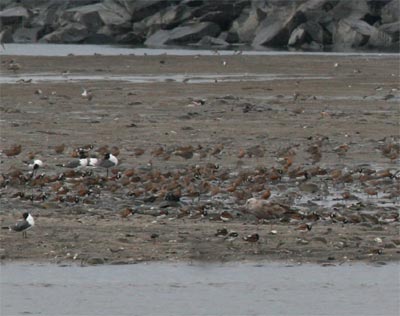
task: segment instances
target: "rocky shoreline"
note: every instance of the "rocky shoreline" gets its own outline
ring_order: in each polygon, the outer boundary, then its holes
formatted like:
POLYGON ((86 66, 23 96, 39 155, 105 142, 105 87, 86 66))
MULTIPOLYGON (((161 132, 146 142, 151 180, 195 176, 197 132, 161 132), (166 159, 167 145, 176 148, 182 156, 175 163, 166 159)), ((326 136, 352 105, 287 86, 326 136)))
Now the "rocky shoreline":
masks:
POLYGON ((330 49, 341 51, 348 49, 367 49, 399 51, 399 0, 374 1, 364 0, 351 1, 343 0, 304 0, 290 1, 276 0, 272 1, 250 0, 151 0, 121 1, 117 0, 53 1, 34 0, 18 2, 9 0, 0 4, 1 42, 31 43, 35 42, 50 43, 76 43, 144 45, 150 47, 177 46, 175 45, 222 48, 232 47, 239 50, 245 47, 260 48, 297 49, 319 51, 330 49))

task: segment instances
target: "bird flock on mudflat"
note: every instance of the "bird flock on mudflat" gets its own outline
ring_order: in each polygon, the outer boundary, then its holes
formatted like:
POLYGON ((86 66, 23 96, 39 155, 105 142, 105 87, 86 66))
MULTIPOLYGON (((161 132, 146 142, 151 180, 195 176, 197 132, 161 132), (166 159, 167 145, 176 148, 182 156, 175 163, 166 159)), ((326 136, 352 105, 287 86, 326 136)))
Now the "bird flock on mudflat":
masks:
MULTIPOLYGON (((41 172, 47 168, 46 163, 32 154, 26 163, 30 171, 14 168, 0 175, 0 188, 9 199, 67 207, 73 205, 93 205, 118 208, 111 200, 116 197, 123 202, 119 205, 122 218, 137 213, 147 213, 157 216, 173 216, 177 218, 204 219, 226 222, 251 218, 257 221, 295 224, 297 230, 307 232, 318 222, 331 223, 390 223, 399 221, 399 214, 393 207, 379 208, 371 198, 378 197, 397 203, 399 195, 399 172, 396 168, 376 169, 367 166, 341 167, 329 168, 318 165, 323 151, 324 138, 313 139, 306 150, 313 164, 296 164, 296 149, 287 148, 277 153, 276 164, 270 167, 261 166, 253 168, 225 167, 209 160, 211 156, 218 162, 225 153, 224 144, 218 144, 211 148, 189 146, 179 146, 172 149, 160 146, 151 151, 152 159, 169 160, 171 156, 180 157, 185 160, 198 159, 198 163, 164 171, 154 167, 151 159, 146 166, 121 166, 117 157, 121 151, 115 146, 105 146, 95 149, 92 144, 74 148, 71 153, 73 159, 49 168, 52 173, 41 172), (374 214, 368 210, 373 206, 377 210, 374 214), (103 169, 106 173, 97 172, 96 169, 103 169), (128 203, 132 206, 122 207, 128 203)), ((236 156, 239 160, 264 157, 264 150, 259 146, 239 149, 236 156)), ((396 142, 384 142, 379 146, 383 155, 393 161, 394 156, 398 157, 400 148, 396 142)), ((13 159, 22 152, 22 145, 14 145, 2 151, 1 155, 13 159)), ((351 146, 344 144, 333 149, 342 160, 351 146)), ((54 147, 55 154, 62 155, 67 147, 63 144, 54 147)), ((136 156, 143 155, 146 149, 137 148, 133 151, 136 156)), ((243 240, 256 242, 258 237, 254 236, 243 240)), ((16 224, 13 230, 17 231, 24 224, 16 224)), ((24 222, 30 222, 24 215, 24 222)))

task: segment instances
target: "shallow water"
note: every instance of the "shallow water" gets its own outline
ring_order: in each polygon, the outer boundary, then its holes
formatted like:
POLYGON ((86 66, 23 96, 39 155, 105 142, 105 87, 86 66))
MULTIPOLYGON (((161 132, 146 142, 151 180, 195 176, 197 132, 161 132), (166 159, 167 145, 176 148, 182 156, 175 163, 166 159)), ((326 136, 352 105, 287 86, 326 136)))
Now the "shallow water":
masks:
POLYGON ((12 263, 1 266, 1 315, 196 315, 367 315, 399 315, 399 264, 391 264, 380 266, 360 264, 324 267, 316 265, 298 265, 290 266, 280 263, 249 263, 192 265, 186 264, 160 263, 82 267, 12 263))
MULTIPOLYGON (((204 56, 217 54, 216 50, 212 49, 164 48, 163 49, 151 48, 141 48, 125 46, 101 45, 92 45, 86 44, 82 45, 76 44, 5 44, 5 49, 0 48, 0 55, 35 56, 66 56, 70 54, 82 56, 87 56, 97 54, 110 56, 123 55, 135 55, 139 56, 148 55, 161 55, 165 54, 170 55, 184 56, 191 55, 202 55, 204 56)), ((338 56, 351 56, 388 57, 399 56, 395 53, 359 52, 311 52, 268 50, 243 50, 242 55, 267 55, 271 56, 284 55, 315 55, 338 56)), ((238 52, 234 50, 218 50, 218 55, 232 55, 238 52)))
POLYGON ((173 82, 198 83, 209 83, 217 81, 221 82, 254 81, 299 80, 324 80, 331 79, 331 77, 323 76, 313 76, 307 75, 289 76, 278 74, 230 74, 226 75, 210 74, 197 74, 193 76, 186 74, 145 75, 64 75, 43 73, 35 74, 1 75, 0 79, 0 84, 22 82, 28 80, 32 83, 47 82, 62 82, 93 81, 122 81, 134 83, 149 83, 170 81, 173 82))

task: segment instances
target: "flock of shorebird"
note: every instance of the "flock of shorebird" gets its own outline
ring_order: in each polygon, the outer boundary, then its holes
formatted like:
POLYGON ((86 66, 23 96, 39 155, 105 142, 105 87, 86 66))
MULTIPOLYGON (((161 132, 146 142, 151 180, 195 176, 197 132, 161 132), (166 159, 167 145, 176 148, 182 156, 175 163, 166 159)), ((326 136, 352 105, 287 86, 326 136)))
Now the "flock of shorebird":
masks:
MULTIPOLYGON (((296 230, 308 232, 312 229, 313 223, 321 219, 345 223, 351 222, 358 223, 368 219, 376 222, 388 223, 399 220, 398 214, 392 213, 380 214, 375 218, 368 215, 348 214, 343 216, 337 211, 330 211, 326 214, 313 211, 304 212, 291 206, 303 194, 326 196, 330 194, 327 187, 318 182, 328 182, 335 187, 341 184, 358 182, 367 196, 378 196, 380 188, 384 187, 389 199, 397 199, 399 192, 397 186, 400 174, 393 168, 379 171, 365 167, 327 169, 319 166, 293 165, 296 153, 289 149, 283 151, 278 159, 279 167, 248 169, 237 173, 220 167, 213 163, 192 166, 174 171, 162 172, 149 165, 147 169, 117 168, 119 151, 117 147, 104 146, 97 149, 102 158, 92 157, 93 145, 87 145, 73 149, 71 156, 75 159, 55 166, 71 169, 51 176, 39 172, 45 165, 43 161, 32 156, 31 161, 26 163, 30 171, 28 175, 18 170, 0 175, 0 188, 8 186, 17 188, 26 187, 41 189, 39 196, 28 195, 21 191, 11 194, 12 198, 43 202, 53 196, 53 201, 60 203, 75 203, 94 204, 101 191, 106 190, 114 194, 120 193, 146 203, 160 202, 158 217, 169 213, 163 209, 173 206, 178 210, 177 217, 200 218, 206 217, 224 222, 233 220, 237 214, 220 204, 221 210, 216 217, 206 213, 210 206, 209 202, 200 202, 200 196, 211 199, 215 196, 221 196, 225 199, 235 199, 235 204, 243 206, 238 208, 244 214, 249 214, 260 221, 276 221, 300 224, 296 230), (284 201, 270 200, 272 190, 279 191, 282 185, 289 187, 296 187, 298 191, 286 195, 284 201), (92 168, 106 168, 106 178, 92 173, 92 168), (182 198, 192 199, 192 203, 180 203, 182 198), (109 178, 109 169, 113 172, 109 178)), ((173 155, 188 159, 198 156, 200 160, 208 155, 217 156, 224 152, 223 144, 212 149, 188 146, 181 146, 170 152, 161 147, 151 152, 153 156, 168 160, 173 155)), ((25 234, 34 224, 32 215, 24 213, 22 220, 13 225, 4 227, 25 234)), ((258 157, 262 154, 262 149, 255 146, 247 149, 239 149, 238 159, 258 157)), ((400 147, 394 142, 382 144, 382 154, 391 159, 394 154, 398 154, 400 147)), ((312 156, 321 156, 321 143, 314 140, 306 151, 312 156)), ((15 145, 2 151, 3 156, 12 157, 20 154, 22 150, 21 145, 15 145)), ((345 186, 341 196, 342 201, 351 200, 360 201, 345 186)), ((135 209, 127 208, 122 211, 121 217, 126 217, 135 213, 135 209)), ((62 154, 66 146, 62 144, 54 147, 55 153, 62 154)), ((348 148, 343 146, 338 153, 339 157, 345 154, 348 148)), ((244 241, 258 241, 258 236, 249 236, 244 241)), ((144 151, 137 148, 134 155, 142 155, 144 151)), ((234 238, 228 234, 225 238, 234 238)))
MULTIPOLYGON (((118 160, 116 156, 109 152, 105 153, 102 159, 88 157, 88 153, 91 148, 77 148, 74 152, 74 156, 78 155, 80 157, 69 162, 58 166, 69 168, 93 167, 94 168, 98 167, 106 169, 108 178, 108 170, 118 165, 118 160)), ((17 221, 14 225, 7 226, 3 226, 2 229, 8 229, 11 231, 22 232, 24 238, 27 238, 27 231, 33 227, 35 223, 32 215, 27 212, 23 212, 22 219, 17 221)), ((38 159, 34 159, 31 163, 28 163, 28 167, 31 171, 30 178, 35 179, 37 175, 38 170, 44 166, 43 160, 38 159)), ((4 154, 9 157, 18 155, 21 151, 22 145, 16 145, 12 147, 3 151, 4 154)), ((60 150, 59 145, 55 150, 60 150)))

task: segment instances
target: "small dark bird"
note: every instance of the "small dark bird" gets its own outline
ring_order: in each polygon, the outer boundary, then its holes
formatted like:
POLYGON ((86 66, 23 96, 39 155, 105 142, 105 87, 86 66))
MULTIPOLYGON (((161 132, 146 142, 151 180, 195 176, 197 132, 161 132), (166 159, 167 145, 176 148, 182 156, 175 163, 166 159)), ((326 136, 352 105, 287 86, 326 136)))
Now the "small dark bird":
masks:
POLYGON ((20 145, 14 145, 8 149, 4 149, 3 152, 7 157, 15 156, 20 154, 22 149, 22 146, 20 145))
POLYGON ((16 62, 13 60, 11 60, 8 65, 7 69, 13 71, 15 73, 19 70, 21 69, 21 65, 16 62))
POLYGON ((296 230, 302 232, 306 232, 311 231, 312 227, 312 224, 310 223, 307 223, 303 224, 297 227, 296 230))
POLYGON ((252 242, 257 242, 259 239, 259 234, 255 233, 254 234, 250 234, 246 236, 243 237, 244 242, 245 241, 252 242))
POLYGON ((216 233, 215 232, 215 236, 219 237, 220 236, 226 236, 228 234, 228 230, 225 228, 221 228, 223 229, 218 229, 216 233))
POLYGON ((136 212, 131 208, 125 208, 120 214, 122 218, 126 218, 133 215, 136 212))
POLYGON ((23 219, 18 221, 14 225, 10 226, 2 227, 2 229, 7 229, 12 230, 18 232, 22 232, 23 238, 27 238, 27 230, 31 229, 34 225, 35 223, 33 218, 31 214, 27 212, 26 212, 24 213, 23 214, 23 219))
POLYGON ((54 147, 54 151, 58 154, 62 154, 63 153, 65 148, 65 144, 60 144, 62 145, 58 145, 54 147))

